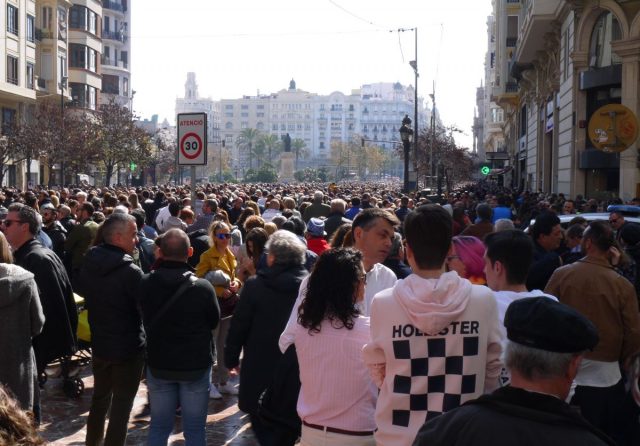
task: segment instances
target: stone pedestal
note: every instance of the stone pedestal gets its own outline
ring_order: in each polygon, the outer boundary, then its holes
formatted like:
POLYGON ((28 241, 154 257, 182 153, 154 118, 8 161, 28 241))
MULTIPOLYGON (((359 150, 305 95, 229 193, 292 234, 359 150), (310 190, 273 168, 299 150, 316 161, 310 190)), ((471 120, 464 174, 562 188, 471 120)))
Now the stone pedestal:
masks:
POLYGON ((279 175, 279 181, 294 181, 294 176, 295 154, 291 152, 283 152, 281 155, 281 163, 279 175))

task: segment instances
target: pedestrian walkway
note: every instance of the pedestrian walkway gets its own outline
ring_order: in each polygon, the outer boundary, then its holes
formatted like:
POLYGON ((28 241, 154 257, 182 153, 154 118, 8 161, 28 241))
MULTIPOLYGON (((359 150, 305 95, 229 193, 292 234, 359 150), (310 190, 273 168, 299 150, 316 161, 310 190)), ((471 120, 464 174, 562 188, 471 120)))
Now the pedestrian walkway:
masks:
MULTIPOLYGON (((65 396, 62 389, 62 380, 58 378, 50 378, 41 392, 43 415, 40 433, 51 445, 84 445, 86 430, 86 422, 89 411, 93 386, 93 378, 88 366, 80 374, 85 386, 84 392, 78 399, 72 399, 65 396)), ((225 446, 258 446, 250 427, 249 417, 238 409, 236 396, 224 395, 223 400, 210 400, 207 422, 207 444, 225 446)), ((127 444, 131 446, 145 445, 150 422, 149 416, 143 412, 147 397, 146 385, 142 382, 135 400, 130 420, 127 444)), ((180 418, 176 418, 176 426, 168 444, 184 444, 180 418)), ((238 376, 233 376, 230 382, 236 386, 238 380, 238 376)))

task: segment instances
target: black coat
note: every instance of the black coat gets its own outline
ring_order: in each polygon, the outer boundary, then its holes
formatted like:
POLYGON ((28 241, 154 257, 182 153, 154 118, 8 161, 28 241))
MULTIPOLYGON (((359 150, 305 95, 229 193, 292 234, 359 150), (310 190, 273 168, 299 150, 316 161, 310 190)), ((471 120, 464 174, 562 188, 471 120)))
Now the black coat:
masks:
POLYGON ((530 392, 518 388, 504 387, 489 395, 484 395, 440 416, 432 419, 422 426, 415 439, 414 446, 441 445, 460 446, 464 445, 521 446, 554 446, 579 445, 583 446, 614 445, 613 441, 594 427, 563 401, 552 396, 530 392))
POLYGON ((147 332, 147 351, 148 365, 156 370, 185 371, 193 371, 206 369, 212 365, 212 330, 218 326, 220 314, 214 288, 208 281, 200 279, 186 291, 156 320, 159 311, 185 281, 192 270, 187 263, 168 261, 160 261, 157 269, 143 277, 138 293, 145 326, 153 325, 147 332))
POLYGON ((92 338, 92 354, 98 358, 114 361, 123 361, 133 357, 141 352, 145 344, 145 338, 136 294, 143 273, 133 262, 133 258, 122 249, 108 244, 103 244, 90 248, 84 258, 77 285, 77 292, 85 298, 92 338))
POLYGON ((43 230, 50 238, 52 242, 53 250, 58 256, 62 260, 64 260, 65 252, 64 245, 67 235, 67 231, 62 225, 59 221, 54 221, 52 225, 48 227, 43 226, 43 230))
POLYGON ((257 274, 246 281, 232 319, 225 347, 225 365, 229 368, 236 367, 239 363, 240 352, 244 349, 243 363, 240 374, 239 406, 245 413, 256 414, 259 396, 271 381, 276 366, 281 355, 278 345, 279 337, 285 327, 297 297, 299 285, 307 273, 303 266, 289 266, 275 265, 272 267, 259 270, 257 274))
POLYGON ((45 322, 41 334, 33 339, 33 344, 38 372, 43 371, 45 366, 54 359, 73 354, 76 350, 76 333, 78 321, 78 316, 72 288, 69 278, 61 261, 55 253, 41 244, 41 243, 34 239, 25 243, 14 253, 15 263, 34 274, 45 318, 45 322))
POLYGON ((344 216, 344 214, 339 212, 335 212, 330 214, 325 221, 325 231, 327 234, 326 238, 328 241, 333 234, 337 229, 339 227, 343 224, 351 224, 352 222, 344 216))
POLYGON ((544 290, 554 271, 562 265, 561 259, 558 253, 554 251, 548 252, 537 243, 534 242, 534 250, 533 261, 529 270, 526 285, 528 290, 536 290, 534 289, 544 290))

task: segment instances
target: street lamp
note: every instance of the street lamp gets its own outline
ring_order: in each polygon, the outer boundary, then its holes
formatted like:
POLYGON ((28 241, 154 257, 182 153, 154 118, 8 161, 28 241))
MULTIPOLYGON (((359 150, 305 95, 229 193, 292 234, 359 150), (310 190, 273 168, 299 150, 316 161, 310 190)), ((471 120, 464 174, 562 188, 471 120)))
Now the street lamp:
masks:
POLYGON ((65 134, 64 125, 64 91, 67 87, 68 77, 63 75, 59 84, 60 88, 60 94, 61 126, 61 137, 62 141, 61 154, 60 171, 61 179, 60 186, 64 187, 64 161, 65 156, 64 139, 65 134))
POLYGON ((409 192, 409 157, 412 137, 415 131, 411 127, 411 120, 406 114, 402 121, 402 125, 399 131, 403 145, 404 163, 403 190, 405 193, 409 192))

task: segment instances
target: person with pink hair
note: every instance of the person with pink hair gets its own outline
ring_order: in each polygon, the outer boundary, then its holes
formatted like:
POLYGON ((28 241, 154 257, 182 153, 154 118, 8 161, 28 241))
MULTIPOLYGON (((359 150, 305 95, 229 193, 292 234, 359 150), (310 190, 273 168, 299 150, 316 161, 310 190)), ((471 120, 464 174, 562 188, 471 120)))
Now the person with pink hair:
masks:
POLYGON ((455 236, 452 240, 452 244, 451 251, 446 260, 447 269, 450 271, 456 271, 460 277, 468 279, 473 283, 482 285, 486 284, 486 278, 484 272, 484 255, 486 248, 483 242, 478 238, 471 236, 455 236))

